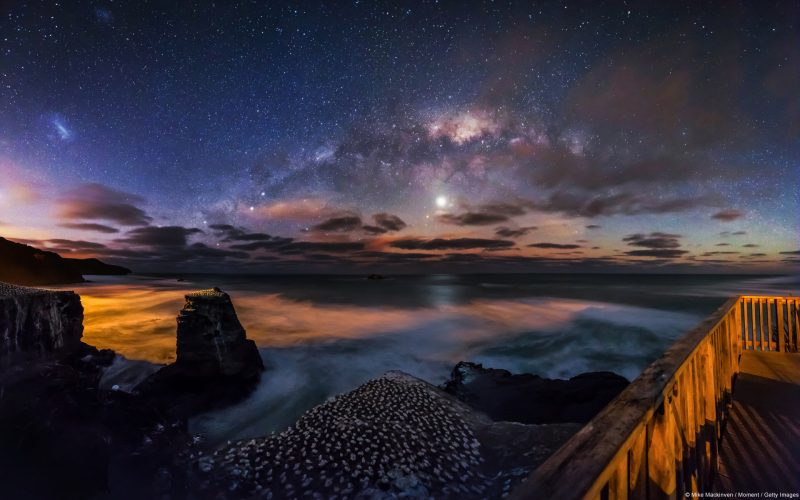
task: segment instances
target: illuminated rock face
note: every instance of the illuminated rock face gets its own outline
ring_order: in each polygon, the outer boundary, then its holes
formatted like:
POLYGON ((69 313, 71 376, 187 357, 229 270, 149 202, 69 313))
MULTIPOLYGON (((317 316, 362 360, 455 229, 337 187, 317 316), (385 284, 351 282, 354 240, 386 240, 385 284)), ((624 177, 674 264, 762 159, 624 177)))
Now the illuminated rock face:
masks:
POLYGON ((228 294, 216 288, 185 295, 186 302, 177 319, 177 356, 176 365, 186 374, 200 377, 219 376, 236 376, 260 372, 263 368, 263 364, 254 341, 246 339, 246 332, 240 323, 228 294))
POLYGON ((18 357, 39 358, 58 352, 70 352, 79 346, 83 331, 83 308, 78 295, 70 291, 53 291, 22 287, 0 283, 0 361, 6 362, 18 357))

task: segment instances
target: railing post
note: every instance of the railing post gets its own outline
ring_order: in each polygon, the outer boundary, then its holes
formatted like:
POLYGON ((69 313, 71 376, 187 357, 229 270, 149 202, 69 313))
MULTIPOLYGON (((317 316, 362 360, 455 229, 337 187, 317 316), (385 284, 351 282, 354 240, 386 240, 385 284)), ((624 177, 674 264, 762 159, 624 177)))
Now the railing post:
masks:
POLYGON ((794 330, 794 334, 792 337, 792 352, 797 352, 797 345, 800 340, 800 300, 794 299, 791 301, 794 302, 794 314, 789 322, 792 323, 794 330))
POLYGON ((776 320, 778 337, 777 340, 777 348, 778 352, 786 352, 786 338, 784 330, 784 310, 783 310, 786 305, 787 301, 783 299, 779 298, 776 301, 776 320))

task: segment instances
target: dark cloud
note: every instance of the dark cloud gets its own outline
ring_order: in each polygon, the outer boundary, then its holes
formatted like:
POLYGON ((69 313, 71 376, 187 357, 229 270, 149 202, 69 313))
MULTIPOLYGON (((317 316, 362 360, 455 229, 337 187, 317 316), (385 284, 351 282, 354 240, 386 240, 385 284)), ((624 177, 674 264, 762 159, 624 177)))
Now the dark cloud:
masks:
POLYGON ((794 251, 783 251, 779 252, 779 254, 784 255, 800 255, 800 250, 796 250, 794 251))
POLYGON ((295 255, 316 252, 347 253, 359 251, 364 249, 366 245, 362 242, 325 242, 303 241, 294 241, 278 247, 274 250, 280 254, 295 255))
POLYGON ((544 249, 574 249, 581 248, 581 245, 571 244, 562 244, 546 242, 541 242, 539 243, 535 243, 527 245, 529 247, 544 249))
POLYGON ((63 223, 58 225, 64 228, 87 231, 91 231, 110 234, 119 232, 119 229, 105 225, 94 223, 63 223))
POLYGON ((389 230, 385 228, 377 226, 368 225, 364 225, 363 227, 362 225, 362 230, 368 233, 373 235, 382 234, 389 232, 389 230))
POLYGON ((637 246, 655 249, 672 249, 680 247, 680 243, 678 240, 682 235, 658 232, 653 232, 648 235, 640 234, 632 234, 623 238, 623 241, 627 242, 629 246, 637 246))
POLYGON ((227 224, 213 224, 208 226, 214 233, 217 237, 222 237, 221 242, 252 241, 264 241, 271 240, 273 237, 265 233, 253 233, 249 232, 244 228, 237 227, 227 224))
POLYGON ((689 252, 678 247, 682 246, 678 240, 682 235, 661 232, 652 232, 648 234, 639 233, 628 235, 622 239, 630 246, 643 247, 647 250, 632 250, 624 252, 625 255, 639 257, 652 257, 666 259, 671 259, 681 257, 689 252))
POLYGON ((80 240, 56 239, 45 240, 50 245, 56 246, 61 249, 78 250, 97 250, 106 248, 106 245, 99 243, 80 240))
POLYGON ((725 242, 721 243, 718 243, 714 246, 719 246, 717 247, 724 246, 729 246, 732 244, 728 243, 724 243, 725 242))
POLYGON ((263 250, 271 250, 285 246, 293 242, 293 238, 276 237, 269 240, 263 241, 257 241, 246 243, 230 245, 230 248, 236 250, 250 251, 263 250))
POLYGON ((569 215, 591 218, 600 216, 621 215, 633 215, 649 213, 657 214, 684 211, 709 204, 708 198, 688 198, 656 199, 643 195, 624 192, 615 194, 589 196, 585 193, 577 193, 573 191, 555 191, 544 200, 535 205, 538 210, 549 212, 560 212, 569 215))
POLYGON ((505 238, 516 238, 521 237, 527 234, 531 231, 537 230, 539 228, 536 226, 531 226, 516 228, 511 228, 502 226, 495 229, 495 235, 505 238))
POLYGON ((479 212, 486 213, 504 215, 510 217, 522 215, 526 213, 528 208, 532 208, 533 205, 529 202, 521 201, 517 203, 488 203, 479 206, 479 212))
POLYGON ((362 226, 362 220, 360 216, 348 214, 330 218, 323 222, 316 225, 311 228, 311 231, 320 232, 349 232, 358 229, 362 226))
POLYGON ((744 215, 741 211, 733 209, 728 209, 717 212, 711 216, 714 219, 720 220, 726 222, 732 221, 740 218, 744 215))
POLYGON ((378 213, 373 215, 373 219, 376 225, 371 225, 365 224, 361 229, 370 234, 381 234, 400 231, 408 226, 401 218, 395 215, 386 213, 378 213))
POLYGON ((427 240, 416 238, 410 238, 392 241, 389 245, 395 248, 407 250, 444 250, 467 249, 499 249, 514 247, 514 242, 507 240, 482 239, 478 238, 463 238, 447 239, 439 238, 427 240))
POLYGON ((727 231, 724 231, 720 232, 720 235, 724 237, 745 235, 748 233, 745 231, 737 231, 733 232, 727 231))
POLYGON ((57 214, 60 218, 83 220, 104 220, 111 221, 120 225, 129 226, 146 225, 151 222, 152 218, 136 205, 144 202, 143 198, 133 194, 115 190, 99 184, 93 183, 84 185, 69 192, 57 202, 57 214))
POLYGON ((149 226, 131 230, 126 233, 126 237, 115 240, 116 242, 129 244, 138 246, 165 247, 182 247, 187 245, 188 237, 195 234, 203 233, 203 231, 197 228, 187 228, 179 226, 167 226, 161 227, 149 226))
POLYGON ((438 220, 443 223, 461 226, 477 226, 490 225, 506 221, 510 218, 506 215, 492 213, 466 212, 461 214, 441 214, 437 216, 438 220))
POLYGON ((388 231, 394 232, 403 230, 407 225, 401 218, 395 215, 386 213, 379 213, 372 215, 376 225, 388 231))
POLYGON ((641 257, 654 257, 668 259, 677 258, 688 253, 686 250, 674 249, 653 249, 651 250, 634 250, 625 252, 625 255, 641 257))
POLYGON ((755 248, 760 246, 761 245, 750 243, 742 245, 745 248, 755 248))
POLYGON ((472 207, 467 204, 463 204, 464 212, 459 214, 451 214, 447 213, 438 215, 438 220, 443 223, 461 226, 477 226, 490 225, 506 221, 513 217, 525 214, 529 209, 534 208, 534 204, 528 201, 522 200, 518 200, 513 203, 500 202, 481 204, 476 207, 472 207))
POLYGON ((585 225, 586 229, 592 230, 596 229, 600 229, 602 226, 594 224, 589 224, 591 225, 585 225))

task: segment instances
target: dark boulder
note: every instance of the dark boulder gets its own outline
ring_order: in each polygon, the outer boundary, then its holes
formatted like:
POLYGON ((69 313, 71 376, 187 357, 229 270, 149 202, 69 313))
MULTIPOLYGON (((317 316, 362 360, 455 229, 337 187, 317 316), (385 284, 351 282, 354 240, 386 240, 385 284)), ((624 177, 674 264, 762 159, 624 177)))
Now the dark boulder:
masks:
POLYGON ((580 374, 568 380, 543 378, 532 374, 513 374, 507 370, 486 368, 479 364, 468 362, 459 362, 452 372, 451 377, 444 385, 444 390, 476 409, 485 413, 496 421, 506 421, 535 424, 574 422, 579 423, 587 422, 621 392, 629 383, 625 378, 610 372, 595 372, 580 374))
POLYGON ((176 415, 186 416, 205 410, 229 404, 246 396, 254 389, 265 367, 254 342, 246 338, 246 333, 239 321, 229 295, 216 288, 186 294, 186 302, 177 319, 177 357, 176 362, 161 369, 142 382, 134 391, 176 415))

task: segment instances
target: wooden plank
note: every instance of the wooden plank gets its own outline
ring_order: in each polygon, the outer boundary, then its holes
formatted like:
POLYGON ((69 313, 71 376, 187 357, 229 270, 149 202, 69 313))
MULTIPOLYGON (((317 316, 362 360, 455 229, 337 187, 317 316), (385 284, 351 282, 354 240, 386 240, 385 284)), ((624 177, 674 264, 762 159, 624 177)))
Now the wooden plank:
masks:
POLYGON ((671 499, 677 497, 676 473, 675 464, 676 459, 675 440, 675 434, 676 430, 674 424, 672 405, 669 400, 665 400, 662 407, 657 411, 654 419, 651 445, 648 451, 648 474, 649 480, 648 499, 671 499))
POLYGON ((755 350, 755 338, 753 330, 754 325, 754 321, 752 311, 752 300, 747 300, 746 305, 747 325, 746 327, 749 332, 748 336, 749 348, 751 350, 755 350))
POLYGON ((767 342, 764 325, 765 325, 764 310, 764 302, 762 298, 757 298, 757 305, 759 337, 760 346, 762 351, 768 351, 767 342))
POLYGON ((732 337, 735 343, 736 347, 735 352, 737 356, 741 354, 744 344, 744 340, 742 334, 743 330, 741 314, 743 300, 739 299, 734 309, 734 313, 733 313, 735 333, 732 337))
POLYGON ((776 320, 778 336, 777 341, 777 348, 778 352, 786 352, 786 342, 784 322, 784 315, 786 304, 786 300, 780 298, 776 300, 776 320))
POLYGON ((639 430, 632 442, 628 454, 628 470, 630 498, 637 499, 646 497, 647 481, 646 443, 647 429, 645 428, 639 430))
POLYGON ((787 352, 795 352, 795 347, 793 341, 793 332, 792 309, 793 301, 790 299, 786 299, 786 322, 787 352))
POLYGON ((794 319, 793 323, 794 331, 794 337, 792 337, 792 352, 797 352, 798 343, 800 343, 800 300, 794 299, 794 319))
POLYGON ((628 500, 628 485, 629 481, 628 476, 628 465, 627 460, 620 460, 608 484, 608 492, 609 498, 619 500, 628 500))
POLYGON ((773 326, 772 315, 772 306, 774 303, 774 299, 769 298, 765 300, 767 311, 767 338, 769 350, 772 351, 777 350, 775 344, 775 339, 773 339, 773 331, 772 324, 773 326))
POLYGON ((786 299, 786 311, 787 343, 787 352, 797 352, 797 347, 796 340, 797 332, 794 323, 793 310, 796 306, 794 299, 786 299))
POLYGON ((757 317, 756 313, 757 299, 750 299, 751 313, 751 322, 753 342, 753 346, 754 350, 760 350, 760 339, 757 335, 757 317))

